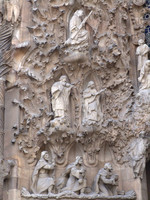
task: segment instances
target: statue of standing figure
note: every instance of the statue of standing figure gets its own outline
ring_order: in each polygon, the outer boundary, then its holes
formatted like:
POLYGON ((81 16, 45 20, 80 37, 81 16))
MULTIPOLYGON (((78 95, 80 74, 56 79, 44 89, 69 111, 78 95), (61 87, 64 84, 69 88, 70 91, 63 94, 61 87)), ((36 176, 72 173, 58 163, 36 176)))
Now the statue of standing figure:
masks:
POLYGON ((144 132, 140 132, 139 138, 136 139, 132 141, 127 152, 129 153, 129 157, 130 165, 133 169, 134 174, 135 178, 140 177, 141 179, 143 178, 143 174, 145 169, 146 159, 146 151, 148 147, 148 140, 149 139, 145 138, 145 134, 144 132))
POLYGON ((102 118, 102 113, 100 107, 100 103, 99 98, 100 94, 105 90, 100 90, 98 93, 96 89, 95 90, 95 85, 93 81, 90 81, 87 86, 87 87, 83 92, 83 101, 84 99, 83 106, 83 115, 82 124, 84 125, 88 124, 89 125, 94 124, 100 121, 100 118, 102 118))
POLYGON ((117 195, 117 189, 116 191, 118 184, 118 175, 114 174, 113 173, 113 169, 111 164, 109 163, 105 163, 104 168, 100 169, 94 181, 94 192, 101 195, 108 196, 112 196, 117 195))
POLYGON ((69 28, 70 35, 68 39, 65 43, 67 45, 74 45, 74 46, 76 45, 81 47, 89 45, 88 44, 88 32, 85 28, 85 23, 86 21, 90 15, 86 17, 82 22, 81 18, 82 18, 84 14, 83 10, 77 10, 72 17, 70 21, 69 28))
POLYGON ((71 90, 73 86, 69 83, 67 83, 67 76, 64 75, 60 77, 59 81, 53 84, 51 88, 52 100, 52 108, 54 113, 54 117, 57 118, 62 118, 62 119, 66 117, 67 119, 68 115, 69 107, 70 103, 69 98, 71 90))
POLYGON ((40 159, 36 165, 32 175, 32 184, 31 188, 34 194, 44 194, 42 193, 48 194, 52 193, 54 188, 54 176, 53 171, 54 173, 55 164, 54 162, 50 162, 49 160, 49 156, 47 151, 43 151, 41 154, 41 155, 40 159))
POLYGON ((87 185, 85 175, 86 170, 85 169, 83 165, 83 158, 79 156, 77 156, 76 159, 76 161, 68 165, 65 171, 62 175, 58 182, 57 186, 60 193, 61 192, 70 192, 68 191, 74 192, 80 195, 81 194, 83 194, 87 185))
POLYGON ((138 79, 140 83, 141 81, 140 91, 146 89, 150 89, 150 60, 149 60, 145 61, 145 62, 140 72, 140 77, 138 79))
POLYGON ((138 57, 138 70, 139 72, 142 68, 146 60, 147 62, 148 58, 148 55, 149 49, 148 45, 145 44, 143 39, 141 39, 138 41, 139 47, 138 46, 136 50, 136 54, 138 57))

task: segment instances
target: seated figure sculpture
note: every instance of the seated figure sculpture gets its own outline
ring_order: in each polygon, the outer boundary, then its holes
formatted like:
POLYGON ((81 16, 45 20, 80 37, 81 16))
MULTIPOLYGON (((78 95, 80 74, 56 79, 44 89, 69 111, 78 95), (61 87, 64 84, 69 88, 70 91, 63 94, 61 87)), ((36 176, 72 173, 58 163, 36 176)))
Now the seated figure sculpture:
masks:
POLYGON ((68 39, 65 43, 67 45, 72 45, 77 47, 81 46, 79 47, 87 46, 88 44, 88 32, 85 28, 85 22, 84 24, 81 20, 82 15, 83 17, 83 10, 77 10, 72 17, 70 21, 69 28, 70 33, 70 37, 68 39))
POLYGON ((113 169, 110 163, 106 163, 104 166, 104 168, 100 169, 97 175, 96 176, 94 183, 94 192, 98 194, 100 194, 104 196, 112 196, 117 195, 117 193, 116 189, 118 185, 118 175, 113 174, 113 169))
POLYGON ((92 11, 90 12, 88 16, 86 16, 82 21, 82 18, 84 14, 83 10, 76 10, 71 19, 70 18, 69 29, 69 37, 66 41, 64 46, 66 47, 65 51, 65 55, 68 55, 64 57, 64 61, 67 62, 71 63, 74 62, 85 62, 88 58, 89 37, 89 35, 87 29, 86 31, 85 24, 87 20, 90 16, 92 12, 92 11))
POLYGON ((77 156, 76 159, 76 161, 67 166, 64 173, 62 174, 61 178, 59 178, 57 186, 59 192, 74 192, 78 194, 83 194, 85 192, 86 184, 85 172, 86 172, 84 167, 83 166, 83 158, 79 156, 77 156))
POLYGON ((47 151, 43 151, 41 154, 41 158, 40 159, 36 165, 32 175, 32 184, 31 188, 34 194, 48 194, 52 193, 54 186, 54 181, 53 174, 55 166, 55 164, 51 162, 49 162, 49 156, 47 151), (51 177, 50 175, 51 173, 51 177))

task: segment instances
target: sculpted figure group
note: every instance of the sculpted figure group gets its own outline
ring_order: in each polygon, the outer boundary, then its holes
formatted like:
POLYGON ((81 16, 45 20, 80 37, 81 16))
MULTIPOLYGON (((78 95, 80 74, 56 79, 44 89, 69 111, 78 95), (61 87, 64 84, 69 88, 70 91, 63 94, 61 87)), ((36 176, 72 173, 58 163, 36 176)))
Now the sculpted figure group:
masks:
MULTIPOLYGON (((42 151, 40 159, 37 163, 33 172, 32 177, 32 182, 31 189, 34 194, 45 194, 50 195, 55 194, 59 194, 59 196, 66 194, 72 193, 77 195, 88 194, 86 191, 87 187, 86 170, 83 163, 83 159, 81 156, 77 156, 75 162, 72 163, 67 166, 63 173, 58 180, 58 182, 55 178, 55 176, 54 172, 56 168, 54 161, 50 161, 50 159, 47 151, 42 151)), ((118 176, 113 174, 113 169, 110 163, 106 163, 103 168, 99 170, 98 174, 97 174, 93 184, 93 191, 90 192, 92 193, 99 194, 103 196, 113 196, 117 194, 116 188, 118 184, 118 176)))
MULTIPOLYGON (((71 84, 67 82, 67 77, 64 75, 60 77, 59 81, 53 84, 51 88, 52 100, 52 109, 54 113, 54 118, 53 122, 59 121, 60 124, 67 123, 69 122, 70 118, 69 114, 70 102, 70 98, 71 90, 74 86, 71 84)), ((95 85, 93 81, 91 81, 87 84, 87 88, 83 91, 82 101, 83 99, 83 115, 82 124, 86 126, 87 125, 98 124, 99 122, 102 118, 102 113, 100 107, 100 99, 99 101, 100 94, 105 90, 100 90, 98 93, 96 89, 95 90, 95 85)))

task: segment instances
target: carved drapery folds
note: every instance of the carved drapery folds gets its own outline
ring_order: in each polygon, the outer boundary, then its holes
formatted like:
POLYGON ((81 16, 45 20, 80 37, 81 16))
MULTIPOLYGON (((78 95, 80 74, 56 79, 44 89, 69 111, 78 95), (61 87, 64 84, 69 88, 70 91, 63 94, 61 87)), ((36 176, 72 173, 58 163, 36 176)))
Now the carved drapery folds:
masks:
POLYGON ((148 140, 149 139, 145 138, 145 134, 146 133, 142 132, 140 133, 140 137, 133 141, 131 143, 128 150, 129 154, 130 162, 130 166, 133 167, 133 171, 134 171, 135 178, 140 177, 141 179, 143 178, 143 174, 145 169, 146 159, 146 150, 148 147, 148 140))
POLYGON ((81 10, 76 10, 70 20, 69 25, 69 36, 64 45, 65 49, 65 54, 67 55, 64 59, 64 61, 69 62, 82 62, 87 60, 85 59, 88 59, 89 40, 89 34, 87 30, 86 29, 85 24, 92 13, 92 11, 83 19, 82 19, 84 15, 84 11, 80 9, 81 10))
POLYGON ((83 15, 83 10, 79 10, 75 11, 75 12, 70 20, 69 25, 69 37, 65 43, 67 45, 71 45, 74 51, 75 49, 80 50, 78 49, 83 50, 81 49, 88 46, 88 32, 85 28, 85 23, 88 18, 90 15, 82 21, 81 22, 81 18, 83 15))
POLYGON ((31 187, 34 194, 40 194, 45 192, 51 194, 54 188, 54 180, 53 173, 55 165, 55 163, 53 162, 49 162, 49 156, 47 151, 43 151, 41 154, 41 158, 40 159, 35 167, 35 168, 32 175, 32 185, 31 187), (51 171, 51 177, 49 172, 49 171, 51 171))
POLYGON ((100 122, 101 120, 102 122, 103 115, 100 108, 100 102, 99 98, 100 94, 105 90, 102 90, 98 92, 97 91, 95 88, 95 85, 93 81, 90 81, 87 86, 87 87, 83 92, 83 114, 82 125, 84 126, 88 126, 93 125, 98 126, 100 122))
POLYGON ((94 184, 94 190, 97 194, 101 194, 105 196, 113 196, 117 194, 118 179, 118 175, 112 173, 113 169, 110 163, 106 163, 104 166, 104 168, 100 169, 97 175, 96 176, 94 184))
POLYGON ((32 184, 31 188, 33 192, 33 194, 29 192, 26 188, 22 188, 22 192, 21 193, 23 197, 30 198, 34 197, 41 198, 49 198, 47 197, 54 198, 66 198, 70 197, 75 199, 80 197, 81 195, 83 199, 96 198, 107 198, 111 197, 111 199, 120 197, 120 199, 135 199, 136 196, 134 191, 129 191, 126 193, 121 194, 117 191, 118 181, 118 175, 113 174, 113 169, 111 163, 105 163, 104 168, 100 169, 95 178, 93 182, 93 187, 87 187, 86 170, 84 166, 83 159, 81 156, 77 156, 75 161, 67 166, 64 171, 56 181, 54 178, 55 174, 53 173, 49 174, 46 172, 50 171, 58 170, 53 161, 49 161, 48 151, 43 151, 40 158, 35 167, 32 176, 32 184))
POLYGON ((64 194, 68 195, 69 192, 74 192, 80 195, 85 193, 86 185, 87 187, 86 180, 86 171, 84 167, 83 166, 83 158, 79 156, 77 157, 75 162, 68 165, 62 175, 59 179, 57 184, 57 188, 60 193, 62 193, 63 194, 59 194, 63 196, 64 194))
POLYGON ((144 62, 148 60, 148 56, 149 48, 144 42, 144 40, 140 39, 138 42, 139 46, 136 51, 136 55, 138 55, 138 70, 141 70, 143 66, 143 65, 146 63, 144 62))
POLYGON ((150 89, 150 60, 146 60, 144 63, 142 68, 140 72, 140 77, 138 79, 141 84, 140 86, 140 90, 143 90, 150 89))
POLYGON ((67 130, 67 127, 70 127, 70 117, 69 109, 71 108, 70 101, 70 96, 71 90, 73 86, 74 85, 70 85, 72 84, 67 83, 67 77, 64 75, 60 77, 59 82, 54 83, 51 88, 52 100, 52 109, 54 113, 54 120, 51 121, 51 127, 50 131, 52 134, 53 130, 52 130, 53 128, 56 133, 58 130, 63 131, 67 130))

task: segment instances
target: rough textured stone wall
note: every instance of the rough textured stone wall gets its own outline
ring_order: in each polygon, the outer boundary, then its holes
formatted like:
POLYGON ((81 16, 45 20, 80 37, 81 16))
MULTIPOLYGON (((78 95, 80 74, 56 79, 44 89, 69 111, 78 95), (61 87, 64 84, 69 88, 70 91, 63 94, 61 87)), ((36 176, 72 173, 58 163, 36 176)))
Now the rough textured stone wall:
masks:
POLYGON ((55 161, 55 182, 57 182, 62 173, 70 163, 74 162, 77 156, 82 156, 85 169, 86 169, 87 187, 90 192, 92 184, 97 173, 107 162, 111 163, 115 172, 119 175, 119 191, 124 191, 135 190, 138 200, 147 200, 146 193, 143 195, 146 190, 146 179, 143 175, 145 168, 146 160, 149 160, 149 143, 148 139, 149 135, 149 99, 139 95, 139 84, 138 79, 139 75, 136 51, 139 39, 145 39, 144 32, 145 27, 150 22, 144 21, 143 17, 147 10, 144 6, 144 1, 112 0, 40 0, 32 0, 28 1, 22 0, 9 0, 2 3, 2 20, 1 24, 7 26, 13 30, 11 44, 8 49, 12 55, 9 70, 3 75, 6 81, 5 96, 5 140, 4 145, 5 149, 4 154, 6 159, 11 159, 15 160, 15 165, 12 170, 11 176, 4 182, 4 199, 20 200, 26 197, 21 197, 22 186, 24 187, 32 194, 31 186, 33 182, 31 178, 42 151, 48 151, 50 158, 55 161), (63 119, 56 116, 56 109, 53 103, 54 96, 52 88, 56 82, 60 88, 60 77, 66 76, 66 87, 70 87, 70 93, 65 94, 65 99, 62 104, 67 105, 63 119), (71 36, 71 22, 77 10, 83 10, 83 15, 81 21, 88 17, 80 32, 77 32, 75 36, 71 36), (95 95, 94 100, 88 100, 94 102, 90 112, 86 106, 86 98, 83 98, 91 81, 94 85, 94 89, 89 89, 89 94, 95 95), (86 115, 89 115, 88 120, 86 115))

